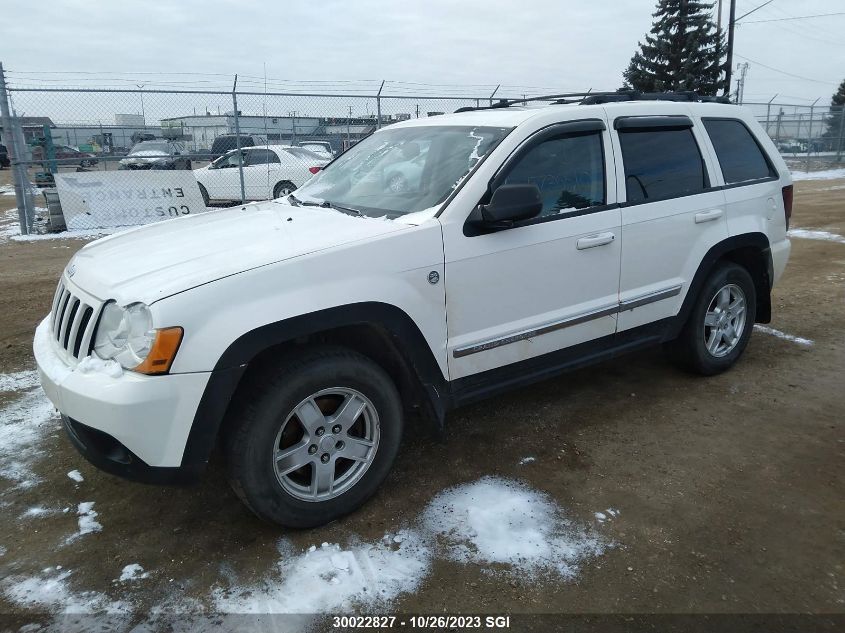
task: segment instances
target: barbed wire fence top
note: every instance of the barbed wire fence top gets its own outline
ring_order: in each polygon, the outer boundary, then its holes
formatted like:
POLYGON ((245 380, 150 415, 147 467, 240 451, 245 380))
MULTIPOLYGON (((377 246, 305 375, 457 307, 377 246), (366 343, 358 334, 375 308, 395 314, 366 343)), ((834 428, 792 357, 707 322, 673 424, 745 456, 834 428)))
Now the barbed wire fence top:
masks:
MULTIPOLYGON (((500 99, 519 100, 578 91, 549 87, 481 84, 462 86, 379 80, 335 81, 312 80, 296 81, 245 75, 166 73, 38 73, 6 69, 4 97, 9 111, 3 122, 3 138, 12 164, 22 233, 30 233, 38 217, 48 214, 34 202, 31 184, 49 188, 55 175, 79 171, 116 171, 128 180, 139 170, 176 169, 194 170, 206 205, 223 205, 271 198, 301 186, 321 165, 379 128, 403 120, 436 116, 460 109, 490 106, 500 99)), ((821 169, 841 162, 845 144, 845 108, 820 101, 802 105, 773 98, 768 101, 745 102, 793 169, 821 169)), ((99 228, 102 218, 80 218, 69 224, 74 228, 99 228)))

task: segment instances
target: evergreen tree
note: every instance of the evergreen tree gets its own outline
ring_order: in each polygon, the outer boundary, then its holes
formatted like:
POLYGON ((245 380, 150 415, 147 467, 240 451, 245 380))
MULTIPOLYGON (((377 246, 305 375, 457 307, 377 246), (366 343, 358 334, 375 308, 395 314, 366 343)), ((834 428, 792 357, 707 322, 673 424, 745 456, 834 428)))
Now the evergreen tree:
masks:
POLYGON ((695 0, 658 0, 652 28, 645 38, 645 43, 641 42, 628 67, 623 73, 627 87, 646 92, 693 90, 703 95, 715 95, 721 86, 722 54, 725 48, 711 17, 714 3, 695 0))
MULTIPOLYGON (((830 108, 826 121, 827 128, 823 136, 830 138, 839 139, 845 136, 845 130, 842 129, 842 124, 843 108, 845 108, 845 81, 844 79, 831 99, 830 108)), ((845 147, 845 138, 841 146, 845 147)), ((839 146, 834 143, 834 147, 839 146)))

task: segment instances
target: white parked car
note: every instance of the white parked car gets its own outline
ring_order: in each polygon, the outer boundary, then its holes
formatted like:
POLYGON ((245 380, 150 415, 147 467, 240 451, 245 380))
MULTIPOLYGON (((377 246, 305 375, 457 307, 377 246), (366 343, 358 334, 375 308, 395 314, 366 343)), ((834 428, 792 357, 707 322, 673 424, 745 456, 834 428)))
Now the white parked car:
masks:
MULTIPOLYGON (((267 145, 262 147, 252 147, 241 150, 241 160, 243 164, 245 199, 250 201, 278 198, 289 194, 307 181, 329 161, 325 158, 317 155, 304 148, 284 145, 267 145)), ((206 204, 210 201, 241 201, 241 196, 238 151, 233 149, 208 165, 193 171, 206 204)))
POLYGON ((771 289, 783 273, 791 248, 786 234, 793 204, 789 169, 748 110, 720 103, 646 100, 605 103, 600 95, 589 104, 484 109, 396 123, 362 140, 293 194, 277 200, 164 222, 98 240, 79 251, 63 272, 49 313, 36 330, 34 347, 43 389, 61 412, 71 441, 88 460, 108 472, 153 483, 195 478, 219 445, 233 488, 248 507, 268 521, 301 528, 339 518, 364 503, 385 479, 398 452, 407 413, 415 411, 441 425, 450 409, 631 350, 664 343, 680 365, 705 376, 725 371, 739 359, 751 337, 753 323, 771 320, 771 289), (394 190, 386 179, 408 144, 427 145, 418 187, 394 190))

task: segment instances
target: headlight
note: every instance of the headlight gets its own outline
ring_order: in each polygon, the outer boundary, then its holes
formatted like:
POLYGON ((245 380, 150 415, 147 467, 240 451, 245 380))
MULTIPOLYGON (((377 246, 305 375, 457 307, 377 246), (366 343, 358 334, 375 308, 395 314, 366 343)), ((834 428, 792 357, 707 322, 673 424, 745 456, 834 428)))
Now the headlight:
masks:
POLYGON ((142 303, 135 303, 122 308, 114 302, 110 302, 105 305, 97 330, 94 346, 94 353, 103 360, 116 360, 123 368, 146 374, 159 374, 168 372, 180 344, 183 331, 180 327, 154 329, 152 325, 152 316, 148 307, 142 303))

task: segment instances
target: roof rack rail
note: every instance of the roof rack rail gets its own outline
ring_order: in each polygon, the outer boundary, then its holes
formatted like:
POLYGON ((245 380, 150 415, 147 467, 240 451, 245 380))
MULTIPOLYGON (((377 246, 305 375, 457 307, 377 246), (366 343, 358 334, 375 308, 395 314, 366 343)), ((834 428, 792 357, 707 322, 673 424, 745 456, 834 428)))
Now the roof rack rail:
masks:
POLYGON ((517 105, 522 105, 532 102, 550 102, 554 104, 574 104, 587 105, 631 101, 663 101, 686 102, 709 102, 731 104, 730 98, 723 96, 704 96, 692 91, 660 92, 644 92, 628 89, 622 89, 612 92, 597 92, 567 93, 546 95, 521 99, 502 99, 488 106, 470 107, 462 107, 454 111, 458 113, 472 111, 505 108, 517 105))

